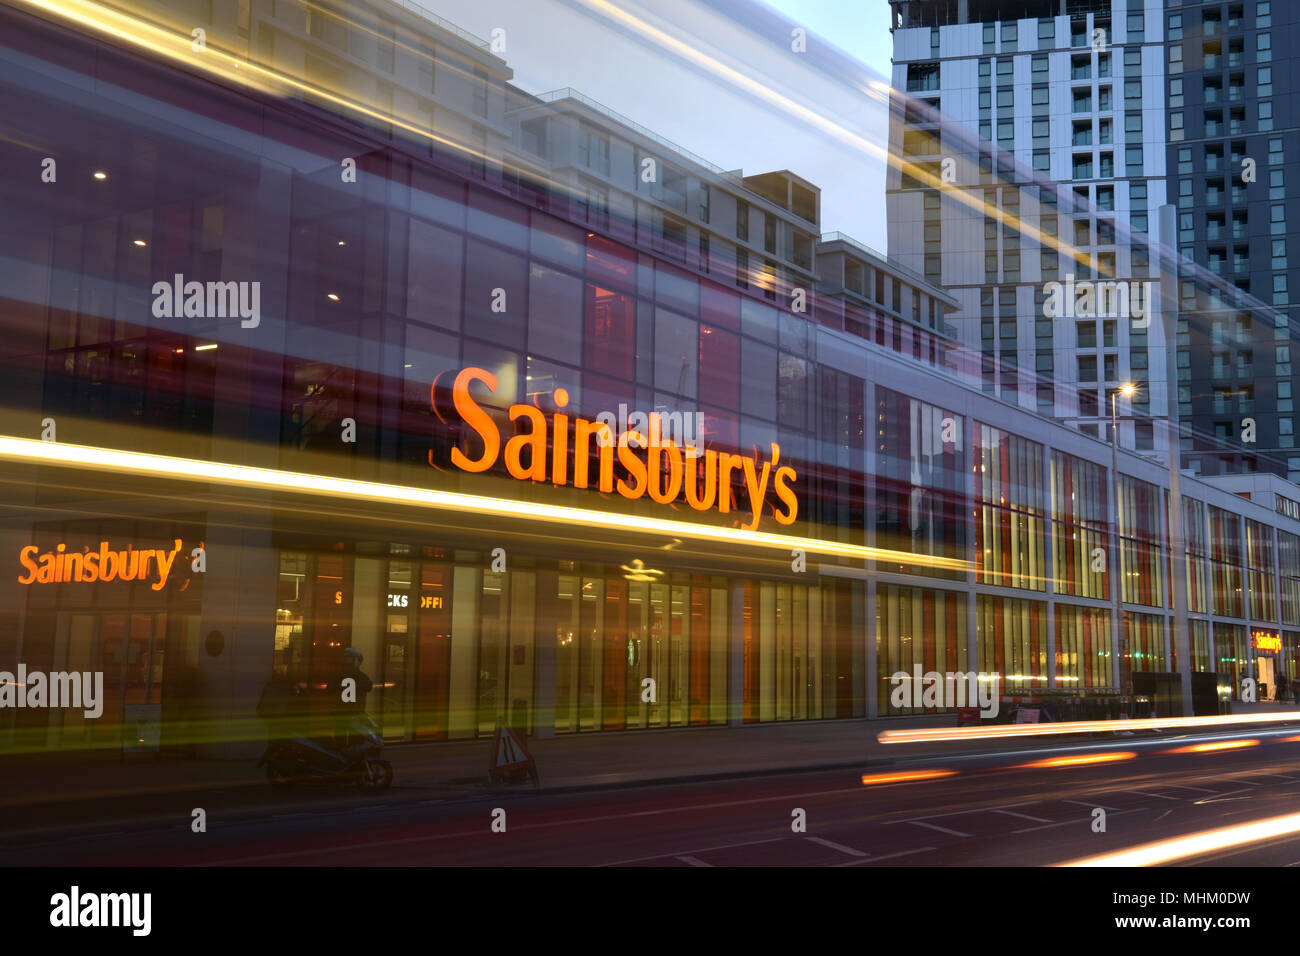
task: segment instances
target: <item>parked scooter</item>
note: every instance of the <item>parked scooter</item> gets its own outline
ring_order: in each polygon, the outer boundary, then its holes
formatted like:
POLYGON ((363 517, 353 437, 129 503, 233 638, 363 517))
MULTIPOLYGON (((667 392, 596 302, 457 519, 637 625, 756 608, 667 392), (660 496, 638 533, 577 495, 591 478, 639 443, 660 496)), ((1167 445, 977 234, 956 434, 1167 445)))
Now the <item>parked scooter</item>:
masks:
POLYGON ((329 746, 327 742, 307 737, 271 740, 257 765, 265 765, 268 781, 277 786, 301 782, 318 783, 345 782, 354 784, 367 792, 381 792, 392 784, 393 771, 390 762, 378 757, 384 747, 378 724, 368 715, 359 713, 351 722, 348 743, 340 749, 329 746))

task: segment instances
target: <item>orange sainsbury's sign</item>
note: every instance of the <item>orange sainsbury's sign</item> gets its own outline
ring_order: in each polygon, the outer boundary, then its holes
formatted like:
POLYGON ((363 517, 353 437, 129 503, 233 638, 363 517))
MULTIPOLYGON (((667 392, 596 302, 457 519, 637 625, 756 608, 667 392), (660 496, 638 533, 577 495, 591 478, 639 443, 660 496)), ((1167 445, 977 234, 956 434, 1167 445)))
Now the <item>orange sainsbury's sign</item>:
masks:
POLYGON ((30 545, 20 549, 19 560, 25 570, 17 579, 19 584, 84 583, 122 581, 130 582, 151 580, 151 590, 158 591, 165 587, 174 562, 182 547, 182 539, 174 539, 173 549, 136 549, 129 546, 123 550, 112 549, 108 540, 101 541, 96 552, 87 547, 80 552, 67 550, 66 543, 58 543, 54 550, 39 554, 38 546, 30 545))
POLYGON ((1280 652, 1282 649, 1282 643, 1280 635, 1265 631, 1254 631, 1252 636, 1255 648, 1262 651, 1280 652))
MULTIPOLYGON (((562 387, 553 393, 556 410, 549 419, 537 406, 514 404, 506 412, 519 431, 504 442, 495 422, 471 394, 470 385, 479 381, 491 392, 497 391, 498 377, 480 367, 467 367, 457 374, 452 392, 456 412, 482 442, 482 450, 475 458, 454 447, 450 453, 451 464, 467 472, 489 471, 501 457, 509 474, 516 479, 586 489, 594 480, 599 491, 635 500, 647 495, 657 503, 668 505, 683 500, 693 510, 703 512, 716 507, 721 515, 733 511, 733 475, 742 475, 748 499, 749 521, 741 526, 750 531, 757 529, 770 491, 778 503, 771 506, 776 521, 783 526, 795 523, 799 505, 792 486, 798 478, 794 467, 780 465, 781 446, 772 442, 770 459, 760 466, 758 460, 744 455, 681 446, 662 435, 659 414, 648 415, 648 436, 629 430, 616 437, 608 423, 567 415, 568 393, 562 387), (590 473, 593 448, 598 460, 595 477, 590 473), (615 456, 621 472, 616 479, 615 456), (574 447, 570 455, 570 428, 574 447)), ((436 383, 431 388, 431 400, 437 412, 436 383)))

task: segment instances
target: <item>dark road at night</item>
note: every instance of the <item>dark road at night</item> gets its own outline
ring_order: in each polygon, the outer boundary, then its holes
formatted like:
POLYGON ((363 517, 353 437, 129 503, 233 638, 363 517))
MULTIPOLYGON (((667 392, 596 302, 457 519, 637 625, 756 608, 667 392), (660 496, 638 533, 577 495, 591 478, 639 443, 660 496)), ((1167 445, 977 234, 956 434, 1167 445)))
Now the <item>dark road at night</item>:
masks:
MULTIPOLYGON (((307 794, 315 806, 276 804, 281 794, 267 791, 260 812, 243 811, 229 823, 212 808, 206 834, 189 831, 189 807, 203 805, 201 795, 186 795, 174 808, 178 826, 136 828, 63 840, 52 834, 10 846, 9 861, 21 864, 415 866, 874 866, 1054 865, 1156 841, 1293 813, 1300 797, 1300 745, 1287 730, 1230 736, 1141 739, 1120 736, 1053 749, 1011 751, 959 758, 920 758, 850 771, 758 776, 721 782, 550 793, 520 789, 493 794, 432 799, 397 788, 381 803, 366 804, 351 796, 340 807, 327 791, 307 794), (945 770, 948 776, 889 782, 891 776, 945 770), (1105 832, 1094 832, 1097 808, 1105 812, 1105 832), (802 809, 807 829, 796 833, 797 811, 802 809), (1063 766, 1024 766, 1051 760, 1063 766)), ((1300 836, 1200 854, 1192 862, 1283 865, 1300 864, 1300 836)))

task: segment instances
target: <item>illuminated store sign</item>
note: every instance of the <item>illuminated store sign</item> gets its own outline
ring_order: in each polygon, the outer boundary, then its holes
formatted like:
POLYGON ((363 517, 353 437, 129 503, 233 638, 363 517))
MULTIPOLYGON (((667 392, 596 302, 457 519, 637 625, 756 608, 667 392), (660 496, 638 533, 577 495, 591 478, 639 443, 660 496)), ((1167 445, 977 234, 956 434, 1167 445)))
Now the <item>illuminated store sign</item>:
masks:
MULTIPOLYGON (((468 366, 457 375, 452 392, 456 411, 482 442, 482 452, 474 458, 453 447, 450 454, 452 464, 467 472, 486 472, 503 456, 507 472, 516 479, 565 485, 586 489, 591 481, 590 458, 593 448, 599 457, 597 488, 604 493, 615 492, 632 501, 648 495, 656 502, 667 505, 683 498, 695 512, 714 508, 727 515, 733 507, 732 483, 735 472, 741 473, 748 494, 750 521, 742 526, 750 532, 758 527, 770 488, 784 508, 772 506, 777 523, 790 526, 797 518, 798 504, 792 485, 798 479, 794 468, 779 465, 781 450, 776 442, 771 443, 771 459, 760 467, 753 457, 712 450, 701 452, 694 446, 681 447, 661 434, 659 414, 649 414, 648 437, 631 430, 614 437, 608 423, 579 417, 572 420, 573 454, 569 454, 570 416, 561 411, 569 404, 567 390, 556 389, 553 396, 557 411, 549 418, 534 405, 514 404, 507 410, 511 422, 522 422, 522 430, 504 442, 494 420, 470 394, 471 382, 483 382, 491 393, 497 390, 497 377, 484 369, 468 366), (615 480, 614 456, 618 458, 622 476, 615 480), (704 462, 703 484, 698 473, 700 460, 704 462)), ((436 412, 435 382, 430 395, 436 412)))
POLYGON ((1254 646, 1257 650, 1273 652, 1280 652, 1282 649, 1282 643, 1280 635, 1265 631, 1254 631, 1252 635, 1254 646))
POLYGON ((38 555, 39 549, 35 544, 22 548, 18 559, 26 571, 17 578, 19 584, 79 583, 110 582, 117 580, 129 582, 151 580, 151 590, 158 591, 165 587, 173 564, 182 547, 182 539, 174 539, 174 546, 170 551, 163 549, 135 549, 130 546, 123 550, 112 550, 109 541, 101 541, 96 552, 86 547, 80 552, 68 551, 65 543, 59 543, 54 550, 38 555))

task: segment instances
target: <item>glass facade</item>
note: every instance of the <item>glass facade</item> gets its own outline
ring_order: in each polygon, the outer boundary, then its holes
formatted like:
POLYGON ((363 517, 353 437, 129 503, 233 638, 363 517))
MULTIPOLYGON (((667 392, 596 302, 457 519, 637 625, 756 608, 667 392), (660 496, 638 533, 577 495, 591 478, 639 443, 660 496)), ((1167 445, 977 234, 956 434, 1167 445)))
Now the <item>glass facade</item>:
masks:
POLYGON ((882 584, 878 586, 876 602, 877 696, 881 714, 908 714, 925 712, 926 708, 913 706, 912 681, 917 667, 923 673, 969 672, 974 666, 968 664, 967 596, 958 592, 882 584), (903 706, 896 705, 890 696, 899 685, 889 679, 900 672, 907 675, 900 685, 906 689, 903 706))
POLYGON ((1044 551, 1045 509, 1043 446, 982 423, 976 423, 976 494, 979 514, 975 545, 977 580, 983 583, 1040 591, 1046 589, 1046 564, 1044 551))
POLYGON ((1055 572, 1055 587, 1058 593, 1097 599, 1109 599, 1109 529, 1106 521, 1107 503, 1106 469, 1097 464, 1054 450, 1051 461, 1051 483, 1053 527, 1053 556, 1055 572))
MULTIPOLYGON (((391 741, 469 741, 506 724, 536 736, 906 715, 928 709, 891 701, 891 674, 975 670, 1000 674, 1007 692, 1119 690, 1132 672, 1171 669, 1166 493, 1151 464, 1128 455, 1118 486, 1118 523, 1109 520, 1109 447, 970 387, 943 331, 946 294, 885 259, 852 260, 842 237, 817 244, 818 197, 791 174, 733 177, 683 155, 666 192, 619 181, 618 170, 646 134, 577 100, 540 104, 492 74, 487 96, 439 107, 441 133, 476 115, 480 152, 471 159, 407 128, 177 72, 0 11, 7 38, 112 77, 82 89, 5 74, 7 169, 33 163, 27 139, 60 156, 62 192, 0 185, 6 310, 0 433, 30 441, 43 418, 57 422, 58 443, 289 476, 275 488, 97 474, 76 480, 48 462, 22 474, 0 535, 6 561, 0 634, 32 666, 104 670, 111 722, 60 714, 53 736, 71 746, 114 737, 130 708, 159 707, 169 733, 208 709, 246 710, 268 680, 317 698, 355 647, 376 684, 367 705, 391 741), (100 545, 129 555, 179 553, 167 581, 20 580, 23 549, 84 561, 100 545), (563 145, 583 169, 581 191, 554 171, 532 183, 510 139, 527 115, 532 143, 563 145), (211 314, 186 291, 190 284, 257 288, 259 315, 211 314), (750 261, 740 229, 752 210, 772 248, 760 276, 723 274, 720 259, 750 261), (659 205, 687 214, 707 189, 687 256, 659 205), (825 246, 866 310, 812 271, 825 246), (1111 568, 1119 575, 1121 647, 1114 647, 1111 568), (314 487, 339 480, 366 484, 329 497, 314 487), (193 548, 208 553, 206 572, 188 565, 193 548), (355 159, 357 177, 340 176, 340 155, 355 159)), ((1184 503, 1194 667, 1239 676, 1252 658, 1247 626, 1300 627, 1300 523, 1191 479, 1184 503)), ((44 729, 50 715, 25 711, 14 719, 44 729)))

